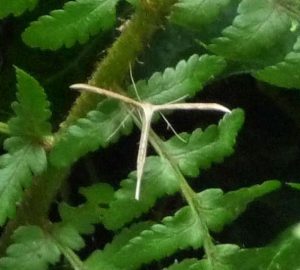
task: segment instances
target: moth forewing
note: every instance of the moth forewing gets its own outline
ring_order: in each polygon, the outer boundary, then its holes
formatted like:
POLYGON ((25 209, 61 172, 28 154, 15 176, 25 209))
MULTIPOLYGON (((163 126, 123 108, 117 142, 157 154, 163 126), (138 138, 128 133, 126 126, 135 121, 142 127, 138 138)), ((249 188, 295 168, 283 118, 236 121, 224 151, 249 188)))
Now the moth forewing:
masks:
POLYGON ((135 195, 135 200, 139 200, 140 197, 141 185, 144 169, 147 151, 149 133, 151 124, 151 122, 154 110, 153 105, 152 105, 148 103, 143 103, 142 108, 142 126, 140 139, 138 152, 137 161, 137 181, 135 195))
POLYGON ((230 113, 231 111, 226 107, 222 105, 215 103, 176 103, 172 104, 169 104, 155 105, 154 108, 155 111, 170 110, 209 110, 220 111, 226 113, 230 113))
POLYGON ((82 90, 102 95, 119 100, 136 106, 139 107, 141 107, 141 103, 135 100, 123 95, 101 88, 93 86, 86 84, 74 84, 70 86, 71 89, 82 90))

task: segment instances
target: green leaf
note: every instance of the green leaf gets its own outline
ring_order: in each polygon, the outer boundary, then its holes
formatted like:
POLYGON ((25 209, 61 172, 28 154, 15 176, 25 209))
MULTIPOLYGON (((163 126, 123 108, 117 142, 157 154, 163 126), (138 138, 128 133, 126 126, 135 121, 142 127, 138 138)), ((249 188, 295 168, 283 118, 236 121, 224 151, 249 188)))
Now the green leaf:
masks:
POLYGON ((66 225, 62 223, 59 223, 54 225, 51 229, 51 235, 59 244, 64 249, 69 248, 74 250, 78 250, 85 246, 84 240, 82 238, 77 230, 71 225, 66 225))
MULTIPOLYGON (((197 55, 193 55, 186 61, 180 61, 175 68, 167 68, 163 73, 155 72, 148 81, 142 80, 137 82, 136 85, 140 98, 145 101, 155 104, 161 104, 171 102, 179 98, 186 97, 191 97, 204 87, 204 85, 222 72, 226 65, 225 61, 221 57, 204 55, 200 57, 197 55)), ((133 96, 133 88, 131 85, 130 92, 133 96)))
POLYGON ((43 137, 49 135, 51 132, 51 127, 48 121, 51 115, 49 108, 49 103, 47 100, 46 95, 43 89, 37 81, 32 77, 22 70, 16 67, 17 83, 18 89, 17 96, 18 102, 14 102, 12 106, 16 116, 11 119, 8 123, 11 134, 14 136, 30 137, 34 141, 42 141, 43 137))
POLYGON ((290 185, 289 186, 295 189, 300 190, 300 183, 293 183, 291 182, 286 184, 290 185))
POLYGON ((10 1, 4 0, 0 0, 0 19, 1 19, 11 14, 15 15, 13 16, 18 16, 20 15, 27 10, 31 10, 35 7, 38 2, 38 0, 16 0, 10 1))
MULTIPOLYGON (((106 252, 106 249, 96 252, 87 260, 86 265, 88 270, 113 269, 122 269, 126 270, 135 269, 146 263, 164 258, 176 252, 177 250, 189 248, 198 248, 202 246, 202 234, 199 216, 193 212, 189 206, 181 208, 173 217, 167 217, 163 219, 162 224, 156 224, 145 230, 139 232, 130 239, 125 238, 128 242, 124 245, 125 240, 117 244, 113 242, 110 244, 111 252, 106 252), (156 248, 159 244, 159 248, 156 248)), ((201 217, 204 218, 208 226, 211 230, 218 231, 225 225, 231 222, 239 216, 246 208, 249 203, 257 198, 275 190, 280 186, 279 181, 269 181, 262 184, 223 194, 221 190, 217 190, 213 189, 202 192, 197 195, 199 201, 201 217)), ((223 246, 222 255, 230 253, 233 247, 223 246)))
POLYGON ((290 44, 293 44, 296 37, 295 33, 290 31, 291 25, 291 19, 277 3, 277 0, 262 1, 260 0, 243 0, 239 6, 238 11, 239 15, 234 20, 232 25, 223 30, 223 36, 213 40, 212 44, 208 46, 211 51, 228 59, 240 62, 244 65, 249 64, 260 67, 265 66, 267 61, 274 63, 275 59, 280 59, 282 55, 290 44))
POLYGON ((77 0, 75 1, 70 1, 65 4, 63 10, 56 10, 51 12, 50 15, 43 16, 29 26, 22 35, 24 42, 31 47, 38 47, 42 49, 47 49, 56 50, 64 45, 68 48, 73 46, 77 41, 82 44, 86 42, 90 36, 97 34, 100 31, 105 31, 113 26, 115 19, 115 7, 118 1, 119 0, 77 0))
POLYGON ((194 131, 190 136, 187 132, 179 135, 187 142, 184 142, 177 137, 174 137, 164 144, 168 152, 177 163, 184 174, 190 176, 196 176, 200 174, 199 170, 209 168, 213 162, 221 163, 225 157, 231 155, 234 151, 233 146, 235 145, 235 141, 237 134, 243 123, 244 119, 244 114, 242 110, 236 109, 231 112, 231 114, 226 114, 222 120, 220 121, 218 126, 214 125, 209 126, 205 131, 198 129, 194 131))
POLYGON ((215 248, 213 258, 214 259, 213 263, 213 267, 211 266, 209 261, 205 258, 206 259, 198 260, 193 258, 191 259, 186 259, 181 262, 177 263, 174 264, 167 268, 164 269, 167 270, 213 270, 211 269, 218 270, 233 270, 230 265, 227 264, 225 260, 228 256, 233 254, 239 250, 239 247, 235 245, 227 244, 222 244, 224 245, 219 245, 215 246, 215 248))
POLYGON ((77 231, 82 234, 89 234, 93 232, 94 228, 93 224, 100 223, 103 210, 101 208, 103 204, 105 205, 112 199, 113 195, 113 189, 110 185, 103 183, 99 183, 92 186, 85 188, 80 188, 80 193, 86 197, 86 202, 83 204, 76 207, 70 206, 64 202, 59 205, 59 212, 62 219, 63 224, 67 225, 71 225, 77 231))
POLYGON ((278 189, 281 185, 279 181, 271 180, 273 181, 267 181, 259 185, 256 185, 223 194, 222 190, 218 189, 208 189, 200 193, 198 197, 200 203, 201 209, 199 209, 207 224, 208 228, 212 231, 218 232, 222 230, 224 225, 229 224, 241 214, 246 209, 247 205, 256 199, 265 195, 278 189))
POLYGON ((258 79, 269 83, 278 86, 288 88, 300 88, 300 76, 298 71, 300 67, 300 37, 299 37, 293 48, 293 51, 287 54, 284 60, 274 65, 265 68, 254 73, 254 76, 258 79))
POLYGON ((121 134, 128 134, 132 127, 132 122, 130 118, 125 118, 128 113, 126 109, 118 102, 114 100, 105 100, 101 102, 96 110, 89 113, 86 118, 79 119, 75 124, 71 126, 60 136, 59 141, 56 142, 50 154, 50 160, 53 165, 57 167, 64 167, 70 165, 88 152, 97 150, 99 146, 106 147, 110 141, 116 141, 121 134), (115 132, 115 136, 111 137, 115 132), (126 121, 124 123, 124 117, 126 121))
POLYGON ((298 224, 285 232, 273 243, 265 247, 260 248, 244 249, 237 252, 227 258, 227 262, 231 265, 231 269, 236 270, 241 270, 264 269, 273 270, 282 269, 297 270, 299 269, 300 261, 299 253, 300 247, 300 225, 298 224))
POLYGON ((125 224, 138 217, 143 213, 148 211, 155 203, 157 199, 167 194, 172 194, 179 191, 180 187, 176 176, 168 161, 159 157, 147 157, 145 167, 143 178, 143 184, 141 192, 141 200, 138 201, 134 199, 134 195, 136 184, 136 172, 131 173, 128 179, 121 181, 121 188, 114 193, 114 198, 109 205, 109 207, 103 214, 103 222, 106 228, 114 230, 121 228, 125 224))
POLYGON ((173 7, 172 13, 170 18, 172 22, 192 29, 199 30, 204 26, 209 24, 215 21, 218 17, 222 11, 232 0, 217 0, 213 1, 199 0, 179 0, 173 7))
MULTIPOLYGON (((32 179, 32 173, 36 175, 41 173, 47 166, 46 154, 43 148, 30 142, 18 139, 18 144, 21 143, 22 147, 18 149, 17 147, 12 154, 8 154, 1 157, 0 166, 0 205, 1 203, 0 212, 0 225, 4 224, 7 218, 11 218, 15 216, 16 206, 21 199, 24 188, 28 187, 31 183, 32 179)), ((9 139, 9 143, 12 144, 12 139, 9 139)), ((14 148, 11 144, 9 148, 14 148)))
MULTIPOLYGON (((83 240, 77 231, 71 226, 60 223, 52 225, 48 224, 47 228, 47 232, 36 226, 31 226, 31 225, 19 227, 14 233, 13 238, 14 243, 8 247, 6 257, 0 258, 0 269, 7 270, 23 269, 26 270, 47 270, 49 264, 54 264, 59 261, 61 254, 65 255, 67 260, 74 266, 75 265, 81 266, 82 263, 71 250, 73 249, 78 250, 85 245, 83 240)), ((84 268, 75 268, 79 270, 84 268)))
MULTIPOLYGON (((141 200, 137 201, 134 198, 136 179, 135 173, 129 175, 129 179, 121 181, 121 188, 115 194, 115 198, 111 202, 107 211, 104 212, 103 221, 106 227, 114 230, 119 228, 150 209, 155 203, 157 199, 167 194, 172 194, 180 190, 179 182, 170 164, 165 159, 158 157, 148 157, 146 161, 141 194, 141 200)), ((196 176, 199 172, 199 168, 205 169, 215 162, 221 162, 225 156, 232 154, 236 136, 238 131, 241 127, 243 119, 243 114, 241 110, 234 110, 232 113, 225 116, 218 126, 209 127, 204 131, 197 130, 192 135, 184 134, 183 136, 187 143, 180 142, 177 138, 173 138, 165 143, 165 148, 168 152, 168 155, 175 159, 185 174, 196 176)))
POLYGON ((43 230, 36 226, 24 226, 19 228, 14 232, 13 237, 14 243, 7 250, 7 256, 0 259, 0 270, 14 270, 18 269, 27 270, 48 270, 48 264, 53 264, 58 262, 60 255, 60 251, 50 237, 42 231, 43 230))
POLYGON ((192 245, 195 248, 200 247, 202 243, 202 236, 199 229, 200 225, 196 215, 191 211, 189 207, 185 207, 176 213, 174 217, 168 217, 163 220, 162 224, 155 224, 148 230, 144 230, 137 236, 131 239, 127 244, 122 246, 120 250, 116 251, 112 254, 108 252, 108 256, 105 252, 99 253, 97 257, 92 256, 92 259, 88 259, 86 266, 89 270, 104 269, 104 266, 111 265, 111 269, 136 269, 143 263, 147 263, 155 259, 159 259, 167 256, 173 253, 178 249, 182 249, 192 245), (160 243, 158 248, 154 248, 158 243, 160 243))
POLYGON ((10 119, 8 123, 10 132, 12 137, 5 140, 4 147, 9 153, 1 157, 0 166, 0 225, 4 224, 7 218, 11 218, 15 215, 16 205, 20 202, 24 188, 28 187, 31 183, 32 179, 32 175, 39 175, 46 169, 47 163, 46 152, 42 145, 45 141, 46 136, 50 134, 51 128, 48 119, 50 117, 49 104, 47 100, 44 91, 36 80, 20 69, 16 69, 18 85, 18 102, 13 103, 13 108, 17 116, 10 119))

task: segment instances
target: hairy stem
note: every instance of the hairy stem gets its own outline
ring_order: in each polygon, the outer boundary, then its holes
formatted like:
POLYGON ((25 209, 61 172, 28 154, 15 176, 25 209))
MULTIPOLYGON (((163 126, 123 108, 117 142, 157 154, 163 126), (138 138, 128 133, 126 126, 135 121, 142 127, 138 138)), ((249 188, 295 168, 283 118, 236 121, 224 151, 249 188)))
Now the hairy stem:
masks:
POLYGON ((42 226, 47 218, 49 208, 65 178, 66 178, 68 174, 68 170, 65 169, 61 170, 55 168, 51 167, 41 176, 35 178, 30 188, 25 192, 24 196, 23 201, 17 210, 17 214, 15 219, 10 221, 6 226, 0 240, 0 255, 4 254, 7 247, 10 243, 11 239, 10 240, 11 236, 16 228, 22 225, 30 224, 42 226))
MULTIPOLYGON (((153 35, 163 24, 175 0, 166 0, 162 1, 156 0, 142 0, 137 9, 137 11, 123 31, 121 35, 109 50, 107 56, 98 64, 88 84, 108 89, 116 89, 123 84, 124 79, 127 77, 130 65, 132 65, 141 52, 147 47, 153 35)), ((61 125, 63 128, 68 126, 74 122, 77 119, 84 116, 89 111, 94 108, 101 99, 99 96, 89 93, 82 93, 75 102, 67 118, 61 125)))

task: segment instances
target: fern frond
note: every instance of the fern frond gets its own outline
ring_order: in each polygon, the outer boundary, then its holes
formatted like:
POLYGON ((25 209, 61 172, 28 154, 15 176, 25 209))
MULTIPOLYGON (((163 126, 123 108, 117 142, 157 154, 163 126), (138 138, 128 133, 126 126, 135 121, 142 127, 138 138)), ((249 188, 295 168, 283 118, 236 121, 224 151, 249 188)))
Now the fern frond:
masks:
POLYGON ((0 164, 0 201, 1 205, 0 210, 0 225, 4 224, 7 218, 11 218, 15 216, 16 206, 20 201, 23 193, 23 188, 27 187, 31 184, 32 180, 32 173, 37 174, 41 173, 45 169, 47 165, 46 154, 43 148, 39 146, 32 144, 29 142, 21 141, 22 146, 19 150, 15 150, 13 154, 7 154, 1 157, 0 164))
POLYGON ((298 71, 300 67, 300 36, 294 46, 293 50, 288 54, 286 56, 284 60, 274 65, 266 67, 265 68, 254 73, 254 76, 258 79, 266 82, 280 87, 291 88, 300 88, 300 75, 298 71))
MULTIPOLYGON (((147 157, 143 179, 143 187, 141 193, 142 200, 138 201, 134 200, 135 180, 137 175, 133 174, 129 175, 129 179, 121 181, 121 188, 115 193, 115 197, 110 204, 108 210, 104 214, 103 221, 106 227, 110 229, 118 229, 152 207, 155 203, 157 199, 167 194, 172 194, 180 190, 178 179, 168 161, 160 157, 147 157)), ((219 126, 208 127, 204 132, 198 130, 191 135, 184 134, 184 139, 188 141, 184 145, 178 138, 174 138, 165 143, 170 156, 179 159, 179 163, 185 173, 189 175, 191 174, 196 175, 200 168, 206 168, 212 163, 222 161, 224 157, 230 155, 232 151, 238 131, 241 127, 243 120, 243 113, 239 110, 234 110, 220 122, 219 126), (198 154, 204 154, 203 158, 198 154), (177 154, 182 152, 182 156, 177 154), (182 146, 184 150, 180 150, 182 146)))
MULTIPOLYGON (((197 55, 193 55, 186 61, 182 60, 177 64, 175 68, 166 68, 163 73, 157 72, 152 75, 149 80, 141 80, 136 83, 136 87, 142 100, 155 104, 162 104, 170 102, 183 97, 192 97, 199 91, 211 80, 213 79, 223 71, 226 65, 225 61, 221 57, 215 56, 204 55, 200 57, 197 55)), ((131 85, 130 90, 131 96, 134 96, 133 87, 131 85)))
POLYGON ((229 224, 246 209, 247 205, 256 199, 276 190, 280 188, 281 185, 279 181, 274 180, 270 180, 257 185, 240 189, 236 191, 232 191, 225 194, 219 189, 209 189, 204 191, 200 193, 198 197, 201 207, 200 211, 205 219, 206 223, 208 227, 211 231, 218 232, 222 230, 224 225, 229 224))
POLYGON ((247 249, 242 249, 227 257, 226 262, 230 265, 230 269, 237 270, 252 270, 258 266, 262 269, 271 269, 269 270, 284 269, 295 270, 299 269, 300 262, 300 258, 297 251, 300 249, 300 227, 299 223, 287 230, 283 233, 272 243, 264 247, 247 249))
POLYGON ((129 117, 124 123, 124 117, 127 113, 126 109, 117 102, 113 100, 104 100, 98 105, 97 110, 88 113, 87 117, 78 120, 75 124, 71 126, 62 134, 50 153, 50 160, 53 165, 57 167, 63 167, 71 164, 88 152, 97 150, 99 146, 105 147, 110 143, 109 138, 113 141, 117 140, 121 134, 128 134, 132 128, 132 121, 129 117), (120 127, 121 127, 112 138, 111 135, 120 127))
POLYGON ((276 3, 276 0, 263 1, 257 0, 243 0, 240 4, 238 8, 239 15, 235 18, 231 26, 228 27, 223 30, 223 36, 215 39, 212 42, 208 47, 211 51, 228 59, 240 62, 244 65, 247 64, 251 67, 265 67, 267 62, 275 63, 276 59, 281 59, 288 46, 287 43, 295 43, 296 35, 290 31, 292 21, 290 16, 276 3))
POLYGON ((28 137, 35 141, 35 140, 42 141, 43 137, 50 135, 51 131, 51 127, 48 121, 51 115, 51 111, 49 109, 50 104, 47 100, 44 90, 36 80, 28 74, 22 70, 16 67, 17 85, 18 90, 17 95, 18 101, 13 103, 12 107, 16 115, 16 116, 9 120, 8 124, 10 131, 13 136, 17 136, 28 137))
POLYGON ((92 186, 85 188, 81 188, 79 192, 84 195, 86 199, 85 203, 76 207, 70 206, 64 202, 59 205, 59 212, 62 220, 62 224, 66 225, 71 226, 78 232, 81 234, 89 234, 93 232, 94 228, 93 224, 100 223, 103 210, 100 206, 105 205, 112 199, 113 195, 113 189, 110 185, 103 183, 99 183, 92 186))
POLYGON ((173 7, 172 12, 170 18, 172 22, 177 24, 191 29, 200 30, 204 26, 209 24, 215 21, 226 6, 232 2, 231 0, 218 0, 212 1, 200 0, 179 0, 173 7))
POLYGON ((119 0, 78 0, 74 1, 70 1, 65 4, 63 10, 56 10, 51 12, 50 15, 43 16, 29 26, 22 35, 24 42, 31 47, 38 47, 42 49, 47 49, 56 50, 62 46, 71 47, 78 41, 81 44, 86 42, 91 35, 95 35, 100 31, 104 31, 111 28, 115 21, 115 7, 118 1, 119 0))
MULTIPOLYGON (((167 217, 163 219, 162 224, 155 224, 149 229, 144 230, 130 239, 126 245, 117 245, 112 252, 106 254, 105 249, 101 252, 97 252, 88 259, 86 263, 88 270, 99 270, 109 266, 109 269, 136 269, 145 263, 164 258, 172 254, 180 249, 185 249, 189 247, 198 248, 202 246, 202 233, 200 229, 199 218, 197 214, 188 206, 181 208, 173 217, 167 217), (156 247, 159 242, 159 248, 156 247)), ((221 190, 207 190, 198 194, 201 215, 205 220, 209 228, 215 230, 231 222, 239 216, 246 208, 249 203, 257 198, 275 190, 280 186, 279 181, 270 181, 259 185, 223 194, 221 190)), ((115 244, 112 241, 110 248, 115 244)))
MULTIPOLYGON (((235 245, 227 244, 222 244, 224 245, 219 245, 215 246, 214 254, 215 258, 215 260, 213 264, 213 269, 218 270, 233 270, 230 265, 226 262, 227 257, 233 254, 238 251, 239 251, 239 247, 235 245)), ((167 268, 163 269, 166 270, 208 270, 212 269, 212 265, 210 265, 210 262, 206 258, 201 260, 193 259, 186 259, 181 262, 177 263, 175 263, 167 268)))
POLYGON ((25 12, 27 10, 31 10, 35 7, 38 2, 38 0, 16 0, 12 1, 0 0, 0 19, 1 19, 11 14, 15 15, 13 16, 18 16, 25 12))
POLYGON ((300 190, 300 183, 293 183, 291 182, 286 184, 293 188, 299 190, 300 190))
POLYGON ((167 142, 165 144, 167 151, 178 164, 183 173, 188 176, 196 176, 200 174, 199 170, 209 168, 214 161, 219 163, 223 161, 224 157, 231 155, 234 151, 233 147, 239 130, 244 120, 243 111, 238 109, 231 112, 233 115, 229 114, 225 115, 223 119, 220 121, 218 126, 214 125, 209 126, 204 132, 200 129, 195 130, 191 135, 186 133, 180 134, 181 138, 186 142, 184 142, 175 136, 167 142))
POLYGON ((19 269, 26 270, 48 270, 48 264, 53 264, 58 262, 60 256, 60 252, 58 248, 49 236, 40 228, 36 226, 24 226, 17 229, 14 233, 13 237, 14 243, 8 248, 6 257, 0 259, 0 269, 7 270, 19 269))
POLYGON ((49 103, 46 99, 44 91, 40 86, 37 81, 20 69, 17 69, 18 91, 17 95, 18 102, 13 103, 13 108, 16 114, 8 123, 10 132, 13 137, 6 139, 4 143, 4 148, 10 153, 1 157, 0 166, 0 225, 4 224, 7 218, 12 218, 15 214, 16 205, 21 200, 23 188, 28 187, 31 183, 32 179, 32 175, 39 175, 46 169, 47 165, 46 153, 43 145, 46 136, 50 134, 51 128, 48 119, 50 116, 49 103))
MULTIPOLYGON (((81 265, 82 262, 77 258, 71 249, 78 250, 84 246, 84 242, 76 230, 71 226, 67 226, 59 224, 48 226, 48 231, 36 226, 31 225, 19 227, 13 234, 13 244, 8 247, 6 257, 0 258, 0 269, 7 270, 23 269, 26 270, 47 270, 49 264, 54 264, 58 262, 62 254, 68 259, 71 265, 81 265), (74 256, 70 256, 71 253, 74 256)), ((78 267, 76 269, 84 269, 78 267)))

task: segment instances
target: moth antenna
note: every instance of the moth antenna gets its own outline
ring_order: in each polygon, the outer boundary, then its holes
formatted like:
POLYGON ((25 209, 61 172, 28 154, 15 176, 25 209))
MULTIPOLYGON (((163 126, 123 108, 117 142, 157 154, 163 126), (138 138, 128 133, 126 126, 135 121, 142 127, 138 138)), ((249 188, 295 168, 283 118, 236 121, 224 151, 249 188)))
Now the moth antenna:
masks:
POLYGON ((165 103, 166 104, 173 104, 178 102, 181 101, 185 100, 189 95, 185 95, 169 102, 165 103))
POLYGON ((167 128, 170 128, 171 130, 177 138, 181 141, 185 143, 187 143, 187 141, 181 137, 173 127, 171 123, 168 120, 163 113, 160 112, 161 117, 163 118, 167 125, 167 128))
MULTIPOLYGON (((114 131, 109 136, 106 140, 107 143, 123 126, 123 129, 125 125, 124 125, 127 120, 131 115, 132 114, 129 114, 125 116, 125 117, 114 131)), ((132 108, 131 113, 133 110, 132 108)))
POLYGON ((139 95, 138 90, 135 83, 132 72, 132 67, 130 62, 129 64, 129 71, 130 77, 135 93, 136 96, 139 101, 141 101, 141 99, 139 95))

